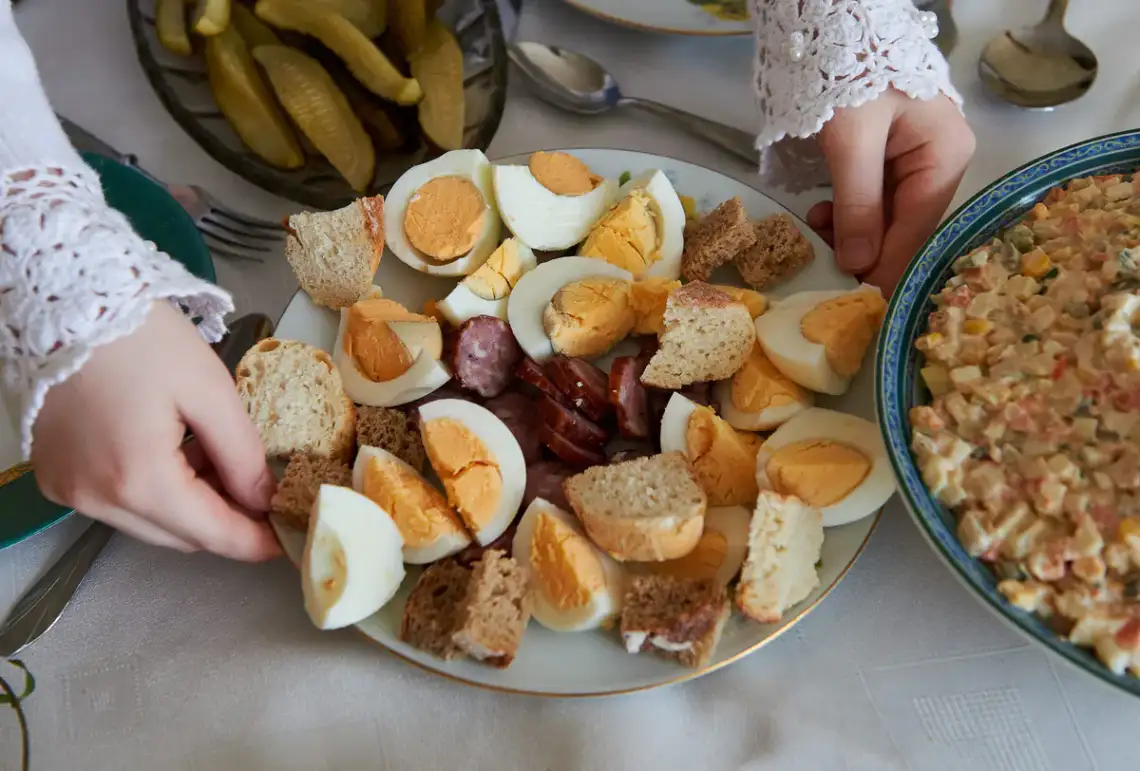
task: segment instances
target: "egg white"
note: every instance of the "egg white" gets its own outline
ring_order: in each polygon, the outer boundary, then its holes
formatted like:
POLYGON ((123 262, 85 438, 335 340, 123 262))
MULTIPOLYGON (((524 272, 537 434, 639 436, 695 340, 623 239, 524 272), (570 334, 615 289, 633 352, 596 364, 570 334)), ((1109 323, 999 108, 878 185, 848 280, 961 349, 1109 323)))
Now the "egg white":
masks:
POLYGON ((384 229, 387 248, 400 260, 417 271, 437 276, 452 277, 469 275, 482 265, 498 245, 501 225, 493 189, 491 164, 484 154, 477 150, 453 150, 435 159, 410 168, 394 183, 384 201, 384 229), (404 228, 404 220, 409 203, 420 187, 433 179, 445 176, 459 176, 471 180, 483 197, 488 210, 482 231, 473 247, 467 254, 447 263, 439 262, 416 249, 407 238, 404 228))
POLYGON ((801 412, 812 406, 814 400, 810 392, 804 392, 804 400, 783 405, 771 406, 755 412, 747 412, 736 407, 732 399, 732 379, 716 382, 713 387, 713 397, 718 406, 721 417, 733 427, 744 431, 763 431, 772 430, 801 412))
POLYGON ((766 470, 767 463, 776 451, 790 444, 810 440, 828 440, 857 449, 870 461, 871 467, 866 477, 845 497, 832 505, 821 508, 824 527, 836 527, 864 518, 879 510, 894 493, 896 484, 888 460, 881 434, 876 425, 856 416, 816 407, 803 411, 777 429, 761 446, 757 459, 757 481, 761 490, 774 488, 766 470))
POLYGON ((405 575, 402 557, 403 539, 391 517, 371 500, 348 488, 331 485, 321 485, 313 505, 308 533, 301 564, 301 577, 305 608, 314 624, 321 630, 336 629, 358 623, 382 608, 396 593, 405 575), (344 585, 330 603, 324 585, 327 578, 341 575, 344 585))
POLYGON ((655 278, 665 278, 674 280, 680 277, 684 230, 686 219, 684 208, 675 189, 664 172, 660 170, 652 170, 632 178, 619 189, 619 200, 638 188, 644 189, 654 205, 656 219, 659 259, 650 266, 646 277, 655 278))
POLYGON ((576 517, 541 498, 536 498, 524 511, 512 543, 512 555, 530 574, 529 600, 533 617, 542 625, 554 631, 571 632, 598 629, 620 615, 624 597, 624 575, 620 566, 610 557, 592 544, 582 529, 576 517), (585 606, 561 612, 545 595, 542 587, 535 578, 532 563, 531 542, 539 513, 546 513, 556 518, 582 537, 600 560, 605 577, 605 586, 601 591, 593 593, 585 606))
POLYGON ((515 519, 524 496, 526 484, 526 465, 522 450, 510 429, 494 414, 480 405, 462 399, 440 399, 421 406, 419 410, 421 424, 440 418, 450 418, 462 424, 486 446, 499 468, 502 480, 501 495, 495 511, 489 521, 478 530, 472 530, 475 540, 484 547, 499 537, 515 519))
POLYGON ((449 381, 452 374, 432 355, 433 351, 420 344, 418 353, 413 353, 410 345, 409 351, 415 358, 410 368, 392 380, 379 382, 370 380, 360 371, 355 362, 345 351, 344 338, 347 327, 348 310, 342 308, 336 341, 332 353, 333 362, 340 373, 346 394, 356 403, 368 406, 389 407, 405 404, 426 396, 449 381))
POLYGON ((689 421, 694 411, 700 406, 675 390, 671 395, 662 416, 660 426, 660 444, 662 453, 677 451, 684 453, 686 457, 690 457, 687 436, 689 421))
MULTIPOLYGON (((461 280, 445 298, 435 305, 438 309, 452 325, 459 326, 468 319, 482 315, 494 316, 503 320, 508 318, 507 310, 510 293, 505 297, 494 300, 486 300, 475 293, 461 280)), ((518 255, 524 276, 537 266, 537 259, 530 247, 518 241, 518 255)))
POLYGON ((853 378, 841 376, 832 369, 827 358, 825 346, 807 339, 802 332, 802 318, 821 303, 856 292, 874 288, 865 284, 854 290, 822 290, 801 292, 780 300, 755 320, 757 337, 772 364, 793 382, 816 392, 833 395, 842 395, 847 391, 853 378))
POLYGON ((531 358, 540 363, 547 361, 554 355, 554 350, 543 325, 543 313, 559 289, 568 284, 590 278, 618 279, 632 282, 632 276, 628 271, 599 259, 574 256, 553 259, 540 265, 521 277, 508 299, 507 319, 512 331, 523 350, 531 358))
POLYGON ((537 180, 526 165, 496 165, 493 171, 493 185, 498 208, 504 222, 518 240, 533 249, 549 251, 569 248, 583 240, 593 225, 605 212, 617 197, 618 184, 613 180, 607 179, 589 193, 576 196, 555 194, 537 180))
MULTIPOLYGON (((473 539, 463 531, 442 533, 431 543, 417 547, 411 547, 405 543, 403 547, 403 561, 407 564, 426 564, 434 562, 456 553, 469 545, 473 539)), ((364 445, 360 447, 352 470, 352 481, 353 489, 364 495, 364 480, 368 465, 374 458, 386 462, 398 464, 425 485, 431 485, 415 469, 393 454, 381 448, 364 445)))

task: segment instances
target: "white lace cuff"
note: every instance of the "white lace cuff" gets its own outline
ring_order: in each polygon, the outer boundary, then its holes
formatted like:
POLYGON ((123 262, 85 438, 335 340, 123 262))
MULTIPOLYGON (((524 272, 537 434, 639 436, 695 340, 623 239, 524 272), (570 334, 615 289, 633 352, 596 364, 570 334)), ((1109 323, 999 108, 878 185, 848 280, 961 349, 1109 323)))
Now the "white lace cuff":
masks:
POLYGON ((223 316, 234 308, 227 292, 191 275, 186 269, 136 234, 124 216, 106 205, 97 175, 90 168, 48 163, 31 168, 9 170, 0 175, 0 375, 6 396, 18 398, 18 425, 24 459, 30 456, 33 424, 48 390, 81 369, 95 347, 124 337, 142 325, 154 301, 171 301, 199 322, 199 330, 208 341, 219 340, 225 331, 223 316))
POLYGON ((930 99, 944 93, 961 107, 961 97, 951 84, 947 63, 932 41, 938 32, 936 15, 916 9, 910 0, 751 0, 756 30, 756 61, 755 86, 763 122, 756 146, 762 151, 762 174, 771 181, 798 190, 827 182, 826 166, 814 137, 838 108, 859 106, 874 99, 892 87, 916 99, 930 99))

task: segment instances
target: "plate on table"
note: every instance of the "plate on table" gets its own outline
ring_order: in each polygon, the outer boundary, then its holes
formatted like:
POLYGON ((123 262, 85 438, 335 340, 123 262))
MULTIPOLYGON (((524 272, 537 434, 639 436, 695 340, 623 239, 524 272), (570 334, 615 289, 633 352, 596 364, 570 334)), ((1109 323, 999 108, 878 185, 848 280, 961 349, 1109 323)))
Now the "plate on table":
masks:
POLYGON ((754 32, 748 17, 748 0, 657 0, 648 3, 637 0, 566 0, 571 6, 612 23, 647 31, 691 35, 716 36, 746 35, 754 32))
POLYGON ((1097 660, 1090 649, 1074 645, 1033 614, 1015 607, 997 590, 998 579, 985 563, 970 556, 958 538, 955 516, 928 491, 911 451, 911 428, 907 417, 912 407, 929 403, 931 398, 919 374, 921 356, 916 355, 915 341, 925 333, 928 315, 935 309, 930 297, 939 291, 951 275, 953 262, 1020 220, 1053 188, 1082 177, 1140 172, 1140 131, 1128 131, 1075 144, 1025 164, 982 190, 945 221, 911 263, 890 302, 877 352, 876 408, 903 501, 933 548, 950 569, 985 606, 1020 632, 1076 666, 1125 691, 1140 696, 1140 678, 1114 674, 1097 660))
MULTIPOLYGON (((818 585, 806 600, 789 610, 780 623, 760 626, 734 614, 725 630, 713 661, 702 670, 686 670, 671 662, 626 653, 616 632, 555 633, 532 622, 516 658, 507 670, 492 669, 472 661, 441 661, 398 640, 402 609, 418 569, 411 567, 398 595, 381 610, 358 625, 360 631, 407 662, 457 681, 501 691, 550 696, 596 696, 626 693, 684 681, 730 664, 780 635, 810 611, 833 589, 858 557, 882 513, 825 531, 818 585)), ((638 152, 597 149, 566 150, 586 163, 594 173, 611 179, 654 169, 664 170, 679 194, 693 197, 698 211, 707 212, 734 195, 739 197, 753 218, 786 211, 779 204, 754 189, 711 170, 676 160, 638 152)), ((454 285, 454 279, 442 279, 417 273, 391 254, 385 253, 375 278, 386 296, 416 310, 427 300, 442 298, 454 285)), ((335 344, 339 315, 314 304, 304 292, 297 292, 277 325, 278 338, 299 340, 330 351, 335 344)), ((808 269, 770 294, 776 296, 809 289, 853 289, 857 283, 835 267, 831 249, 802 223, 798 224, 813 244, 817 256, 808 269)), ((868 363, 843 397, 818 397, 817 404, 873 419, 873 374, 868 363)), ((290 560, 300 562, 305 535, 273 522, 290 560)), ((712 277, 712 282, 741 283, 734 270, 726 269, 712 277)), ((525 155, 502 161, 526 163, 525 155)))
MULTIPOLYGON (((215 272, 211 256, 189 215, 164 189, 135 169, 95 154, 83 154, 83 159, 99 173, 108 205, 126 215, 138 233, 184 265, 195 275, 209 281, 215 281, 215 272)), ((45 499, 40 493, 29 465, 20 462, 18 431, 4 410, 0 418, 0 481, 0 549, 13 545, 54 524, 73 511, 45 499)))
MULTIPOLYGON (((218 106, 207 77, 203 38, 189 32, 190 55, 174 54, 160 42, 156 19, 157 0, 127 0, 128 15, 139 60, 160 101, 187 133, 223 166, 269 192, 317 209, 336 209, 361 196, 297 129, 297 124, 287 117, 288 129, 300 141, 301 165, 284 168, 267 161, 244 144, 218 106)), ((462 60, 463 127, 460 147, 484 150, 488 147, 498 127, 505 106, 508 65, 502 23, 495 0, 446 0, 433 4, 437 9, 435 16, 454 37, 462 60)), ((417 122, 417 106, 401 107, 370 93, 350 74, 341 60, 312 37, 275 28, 271 31, 286 45, 311 57, 329 73, 357 116, 375 151, 375 168, 363 195, 383 193, 404 171, 442 152, 426 139, 417 122)), ((373 40, 400 72, 408 76, 408 64, 400 55, 387 18, 368 22, 383 32, 373 40)), ((235 0, 232 18, 241 12, 252 18, 253 2, 243 2, 239 12, 235 0)), ((389 16, 400 6, 401 0, 388 2, 389 16)), ((191 15, 196 5, 188 2, 184 12, 191 15)), ((372 3, 349 3, 345 6, 360 8, 372 3)), ((260 68, 253 74, 264 79, 260 68)))

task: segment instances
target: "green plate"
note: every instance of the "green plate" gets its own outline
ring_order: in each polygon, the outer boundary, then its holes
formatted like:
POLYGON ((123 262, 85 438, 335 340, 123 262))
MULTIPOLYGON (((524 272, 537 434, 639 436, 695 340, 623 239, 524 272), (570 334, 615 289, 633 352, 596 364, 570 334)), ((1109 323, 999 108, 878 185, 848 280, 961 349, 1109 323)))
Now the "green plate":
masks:
MULTIPOLYGON (((110 206, 122 212, 140 234, 187 267, 194 275, 212 282, 216 280, 212 258, 192 220, 183 208, 159 185, 137 169, 94 154, 83 154, 84 159, 100 175, 106 198, 110 206)), ((28 472, 0 487, 0 549, 13 545, 56 523, 71 513, 71 509, 51 503, 40 494, 33 473, 28 472)))

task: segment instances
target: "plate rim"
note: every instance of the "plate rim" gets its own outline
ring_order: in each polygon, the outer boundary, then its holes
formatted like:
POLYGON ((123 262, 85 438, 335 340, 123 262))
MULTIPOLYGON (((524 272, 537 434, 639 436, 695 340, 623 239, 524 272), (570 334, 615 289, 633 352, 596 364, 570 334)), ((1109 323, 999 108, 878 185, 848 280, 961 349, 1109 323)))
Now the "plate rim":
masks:
POLYGON ((982 580, 977 559, 957 557, 956 551, 964 552, 947 518, 954 515, 934 499, 924 484, 909 449, 909 436, 902 414, 918 383, 906 365, 915 327, 931 300, 920 296, 943 280, 965 244, 987 240, 1030 208, 1051 187, 1066 180, 1129 165, 1140 174, 1140 129, 1127 129, 1075 142, 1019 165, 979 191, 953 212, 926 241, 906 269, 889 304, 876 350, 874 396, 876 416, 902 501, 923 536, 950 571, 979 602, 1024 637, 1046 648, 1070 665, 1127 694, 1140 697, 1140 678, 1114 674, 1087 649, 1076 646, 1050 630, 1033 614, 1016 608, 997 592, 996 584, 982 580), (906 348, 892 350, 892 341, 906 344, 906 348), (893 421, 904 428, 901 436, 893 421))
POLYGON ((629 29, 645 32, 710 38, 721 37, 737 37, 755 34, 752 30, 748 29, 735 30, 731 29, 711 29, 703 30, 687 28, 681 28, 659 27, 629 20, 622 17, 615 16, 584 5, 578 0, 563 0, 566 4, 588 15, 611 24, 629 29))
MULTIPOLYGON (((586 699, 624 696, 688 682, 720 670, 745 658, 783 635, 819 606, 843 580, 862 555, 881 522, 886 509, 886 504, 874 514, 867 532, 854 554, 832 582, 815 599, 766 637, 732 656, 703 668, 695 670, 682 670, 678 676, 658 682, 614 690, 599 691, 563 692, 540 691, 492 684, 469 679, 428 665, 410 658, 368 634, 356 624, 351 626, 352 630, 387 653, 421 670, 467 686, 498 693, 553 699, 586 699)), ((809 226, 797 215, 773 197, 748 183, 706 166, 670 156, 642 151, 592 146, 541 148, 519 153, 506 154, 489 159, 491 163, 508 163, 526 158, 535 152, 610 152, 661 160, 693 167, 746 187, 770 201, 810 232, 809 226)), ((289 555, 278 529, 288 527, 270 516, 271 529, 287 560, 299 570, 299 564, 289 555)), ((278 330, 281 321, 303 290, 298 286, 275 321, 274 328, 278 330)))

